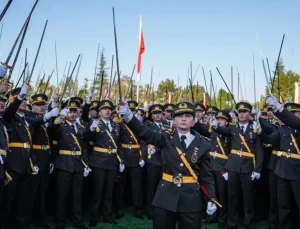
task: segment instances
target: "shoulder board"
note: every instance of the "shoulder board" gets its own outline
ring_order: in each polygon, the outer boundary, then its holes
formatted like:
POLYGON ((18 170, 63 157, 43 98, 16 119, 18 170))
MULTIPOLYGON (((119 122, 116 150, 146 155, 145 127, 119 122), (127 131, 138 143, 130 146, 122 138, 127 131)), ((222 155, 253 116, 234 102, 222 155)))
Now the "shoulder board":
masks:
POLYGON ((200 135, 202 138, 209 142, 212 141, 210 139, 204 136, 200 135))
POLYGON ((85 126, 82 125, 78 123, 78 126, 84 129, 85 129, 85 126))
POLYGON ((122 122, 122 118, 121 120, 117 115, 113 120, 114 123, 117 124, 121 123, 122 122))

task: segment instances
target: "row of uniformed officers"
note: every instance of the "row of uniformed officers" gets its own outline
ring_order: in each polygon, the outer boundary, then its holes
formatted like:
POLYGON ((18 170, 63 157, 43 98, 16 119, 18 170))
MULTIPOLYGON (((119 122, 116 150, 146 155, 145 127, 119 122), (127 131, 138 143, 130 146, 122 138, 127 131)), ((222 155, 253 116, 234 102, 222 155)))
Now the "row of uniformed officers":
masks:
MULTIPOLYGON (((116 224, 116 219, 124 216, 126 185, 131 184, 130 190, 135 216, 141 218, 144 213, 153 219, 153 228, 175 228, 177 223, 179 228, 201 228, 201 212, 205 208, 208 215, 217 215, 219 228, 238 228, 239 197, 242 193, 246 228, 254 228, 254 181, 260 179, 266 171, 269 177, 269 190, 264 190, 270 198, 269 228, 298 228, 299 210, 299 164, 300 154, 298 146, 300 140, 299 127, 300 105, 288 102, 284 109, 272 95, 267 101, 274 109, 274 113, 282 121, 277 123, 263 116, 257 121, 251 120, 251 104, 242 101, 236 105, 236 119, 234 123, 230 113, 211 106, 205 109, 203 105, 186 102, 166 105, 154 104, 146 111, 137 108, 138 104, 134 101, 123 100, 119 105, 118 110, 121 120, 115 111, 115 107, 110 100, 92 101, 92 92, 83 103, 83 98, 73 97, 62 103, 56 95, 50 102, 45 94, 37 94, 30 96, 28 102, 29 87, 25 85, 20 88, 13 90, 8 101, 4 95, 0 97, 1 128, 0 137, 0 157, 1 201, 1 225, 5 228, 28 228, 32 220, 42 228, 50 228, 47 222, 47 196, 50 175, 55 168, 55 222, 56 228, 65 228, 65 217, 69 193, 71 193, 71 209, 72 221, 75 228, 89 228, 82 221, 82 200, 84 185, 84 177, 91 176, 90 209, 89 227, 95 227, 99 222, 99 209, 101 205, 103 221, 116 224), (117 212, 115 217, 113 213, 113 195, 117 177, 118 187, 116 195, 117 212), (146 189, 146 210, 143 212, 143 199, 144 185, 146 189), (143 186, 143 169, 147 175, 143 186), (31 111, 26 110, 30 101, 31 111), (35 202, 37 210, 33 212, 35 202), (203 119, 204 111, 207 118, 203 119)), ((4 80, 0 86, 0 91, 3 95, 8 89, 7 84, 4 80)))

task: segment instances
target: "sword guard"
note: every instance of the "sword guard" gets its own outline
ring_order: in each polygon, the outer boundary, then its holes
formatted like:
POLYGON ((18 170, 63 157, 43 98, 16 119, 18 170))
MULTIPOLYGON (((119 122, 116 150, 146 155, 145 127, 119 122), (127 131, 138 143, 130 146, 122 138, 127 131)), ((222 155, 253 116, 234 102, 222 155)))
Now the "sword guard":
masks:
POLYGON ((2 62, 0 63, 6 67, 6 68, 11 69, 12 69, 11 65, 10 67, 7 62, 2 62))

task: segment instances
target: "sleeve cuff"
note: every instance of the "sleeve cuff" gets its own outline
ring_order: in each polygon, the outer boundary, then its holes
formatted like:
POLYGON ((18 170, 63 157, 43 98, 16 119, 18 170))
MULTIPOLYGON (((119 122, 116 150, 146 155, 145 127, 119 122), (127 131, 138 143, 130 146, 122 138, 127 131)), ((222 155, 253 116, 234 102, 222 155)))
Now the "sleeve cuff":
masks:
POLYGON ((123 120, 127 123, 128 123, 132 120, 133 116, 133 114, 131 111, 128 115, 124 115, 123 118, 123 120))

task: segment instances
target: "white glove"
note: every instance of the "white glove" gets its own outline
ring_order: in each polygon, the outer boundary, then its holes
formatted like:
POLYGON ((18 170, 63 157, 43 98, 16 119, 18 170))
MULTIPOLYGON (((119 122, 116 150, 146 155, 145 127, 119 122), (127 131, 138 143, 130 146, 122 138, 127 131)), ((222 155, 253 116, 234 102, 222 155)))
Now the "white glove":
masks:
POLYGON ((34 168, 34 172, 32 172, 32 175, 37 175, 39 171, 39 168, 36 166, 32 167, 34 168))
POLYGON ((214 213, 217 209, 216 205, 214 203, 210 202, 208 202, 207 207, 207 211, 206 211, 208 215, 213 215, 214 213))
POLYGON ((125 165, 124 164, 120 164, 119 167, 119 171, 122 172, 125 170, 125 165))
POLYGON ((133 117, 133 113, 132 112, 129 108, 127 101, 124 99, 122 99, 122 104, 119 109, 119 113, 122 117, 123 116, 124 121, 128 123, 132 118, 133 117))
POLYGON ((151 154, 152 155, 156 153, 156 152, 155 148, 148 148, 147 150, 148 154, 151 154))
POLYGON ((60 116, 64 116, 67 117, 69 112, 70 111, 66 108, 65 107, 62 111, 61 109, 60 116))
POLYGON ((284 109, 283 108, 281 104, 279 103, 273 94, 270 94, 266 102, 267 104, 273 107, 280 112, 284 109))
POLYGON ((95 91, 91 91, 88 96, 87 95, 86 102, 87 104, 91 104, 92 100, 92 98, 93 98, 95 93, 93 92, 95 91))
POLYGON ((93 133, 97 127, 99 123, 98 124, 98 120, 93 120, 92 125, 91 123, 90 129, 93 133))
POLYGON ((88 168, 84 168, 84 174, 83 172, 84 177, 87 177, 89 174, 89 169, 88 168))
POLYGON ((1 154, 0 157, 0 164, 4 164, 1 154))
POLYGON ((143 121, 143 117, 137 113, 136 112, 135 116, 142 124, 143 121))
POLYGON ((7 71, 7 67, 3 65, 0 65, 0 78, 2 78, 6 75, 7 71))
POLYGON ((216 129, 218 127, 218 123, 217 119, 213 118, 211 121, 211 124, 212 128, 216 129))
POLYGON ((256 172, 252 172, 252 175, 251 176, 252 180, 257 179, 257 181, 260 177, 260 174, 256 172))
POLYGON ((145 163, 145 161, 144 160, 140 160, 139 163, 140 167, 144 167, 145 163))
POLYGON ((222 175, 226 182, 227 180, 228 182, 228 173, 226 172, 222 175))
POLYGON ((262 131, 262 128, 260 123, 258 120, 257 125, 257 132, 259 135, 262 131))
POLYGON ((25 84, 21 87, 21 90, 18 96, 18 99, 21 100, 25 99, 26 97, 29 93, 29 86, 25 84))
POLYGON ((150 105, 148 104, 146 105, 145 105, 143 109, 145 112, 149 111, 150 105))
POLYGON ((51 175, 54 169, 54 164, 50 164, 50 173, 51 175))
POLYGON ((57 107, 57 102, 56 101, 52 101, 51 104, 51 108, 53 109, 57 107))
POLYGON ((53 117, 57 117, 59 113, 59 109, 58 108, 54 108, 49 112, 47 112, 44 116, 44 121, 48 121, 49 120, 53 117))

